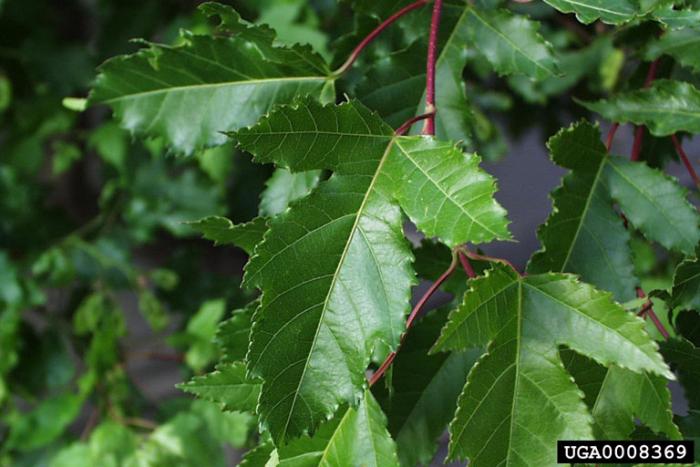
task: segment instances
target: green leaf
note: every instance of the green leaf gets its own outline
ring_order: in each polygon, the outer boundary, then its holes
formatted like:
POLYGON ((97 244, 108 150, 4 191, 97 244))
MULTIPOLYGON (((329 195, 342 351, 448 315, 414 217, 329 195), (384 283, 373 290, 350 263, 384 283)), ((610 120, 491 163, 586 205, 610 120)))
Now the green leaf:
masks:
POLYGON ((386 419, 379 405, 370 392, 366 391, 358 407, 347 409, 343 415, 324 424, 313 437, 303 437, 284 447, 278 448, 279 467, 344 466, 391 467, 399 465, 396 453, 396 446, 386 429, 386 419))
POLYGON ((230 363, 244 359, 247 351, 253 312, 259 304, 258 301, 254 301, 242 309, 235 310, 230 318, 220 323, 216 333, 215 339, 220 349, 222 363, 230 363))
POLYGON ((185 32, 181 37, 182 45, 176 47, 152 44, 136 53, 112 58, 101 66, 89 100, 91 104, 106 104, 111 107, 124 128, 134 132, 163 137, 176 151, 189 154, 198 148, 223 144, 227 138, 220 132, 233 130, 252 124, 275 104, 292 101, 295 96, 312 94, 320 98, 325 88, 334 84, 328 79, 329 71, 323 59, 306 46, 281 47, 274 44, 274 32, 265 26, 255 27, 241 20, 235 11, 226 6, 209 4, 204 9, 205 14, 222 16, 227 35, 215 37, 201 36, 185 32))
POLYGON ((260 383, 246 377, 245 363, 240 362, 218 365, 215 371, 202 376, 196 376, 186 383, 179 384, 178 388, 195 395, 205 400, 221 404, 224 410, 233 411, 247 411, 254 412, 260 392, 260 383))
POLYGON ((535 80, 539 80, 555 76, 559 73, 557 62, 550 44, 546 42, 538 32, 539 24, 521 15, 517 15, 505 10, 483 10, 469 7, 467 17, 467 27, 470 43, 477 47, 491 64, 499 75, 523 74, 535 80))
POLYGON ((246 452, 239 466, 240 467, 266 467, 274 451, 275 457, 277 452, 275 451, 272 442, 267 441, 246 452))
POLYGON ((373 354, 377 359, 398 344, 414 278, 409 264, 413 258, 402 231, 402 219, 396 199, 419 228, 429 235, 437 235, 450 245, 507 237, 505 214, 493 199, 493 181, 477 167, 478 157, 464 154, 453 146, 427 137, 398 137, 376 116, 357 103, 322 106, 308 99, 293 106, 281 106, 253 127, 236 133, 239 144, 261 162, 274 162, 293 171, 329 169, 335 173, 304 200, 270 222, 270 229, 246 268, 245 283, 262 289, 261 306, 255 317, 249 354, 249 370, 264 379, 260 403, 261 424, 269 429, 277 442, 300 434, 334 412, 339 404, 357 401, 365 381, 364 372, 373 354))
POLYGON ((397 444, 399 458, 402 466, 429 465, 435 454, 438 445, 437 440, 444 432, 453 415, 455 405, 468 373, 481 351, 473 350, 448 354, 427 355, 447 317, 443 310, 437 310, 421 320, 419 325, 411 330, 392 366, 391 375, 391 389, 379 383, 372 388, 386 414, 389 421, 389 430, 397 444))
POLYGON ((679 29, 681 28, 697 26, 700 21, 700 10, 688 8, 682 9, 677 9, 672 5, 668 5, 654 11, 652 15, 656 20, 661 22, 672 29, 679 29))
POLYGON ((147 290, 142 290, 139 294, 138 302, 140 311, 146 319, 152 329, 156 331, 162 330, 168 324, 168 315, 166 310, 163 305, 151 291, 147 290))
MULTIPOLYGON (((689 410, 687 415, 679 419, 679 425, 684 436, 684 439, 693 440, 696 446, 700 443, 700 411, 696 410, 689 410)), ((700 462, 700 453, 696 448, 695 455, 695 461, 696 463, 700 462)))
POLYGON ((666 32, 659 38, 648 44, 644 52, 644 58, 648 60, 653 60, 658 58, 663 55, 669 55, 675 59, 682 65, 692 68, 696 72, 700 71, 700 55, 697 51, 700 46, 700 28, 694 27, 675 30, 670 30, 666 32))
POLYGON ((282 168, 277 168, 266 184, 266 188, 261 195, 260 210, 260 215, 271 217, 284 211, 292 201, 302 198, 308 194, 318 183, 321 175, 320 171, 315 170, 298 173, 293 173, 286 169, 282 168))
POLYGON ((638 5, 632 0, 544 0, 545 2, 563 13, 575 13, 578 20, 585 24, 589 24, 600 19, 603 23, 618 25, 630 21, 636 17, 638 13, 638 5))
POLYGON ((10 428, 8 436, 4 442, 8 448, 23 451, 33 450, 46 445, 56 439, 64 433, 79 414, 85 398, 82 394, 71 394, 65 393, 45 399, 30 412, 12 414, 7 421, 10 428))
POLYGON ((585 400, 593 417, 593 428, 596 439, 627 439, 636 427, 635 420, 638 420, 656 433, 664 433, 673 439, 680 439, 681 435, 673 421, 673 414, 671 408, 671 396, 666 378, 646 373, 636 373, 614 365, 606 368, 585 357, 568 351, 562 356, 566 369, 570 372, 585 395, 585 400))
POLYGON ((634 162, 618 157, 610 157, 607 164, 605 176, 612 198, 619 204, 627 219, 649 239, 657 242, 669 249, 682 252, 688 255, 693 254, 696 246, 700 241, 699 216, 697 210, 686 200, 687 190, 673 178, 640 162, 634 162))
POLYGON ((610 296, 565 274, 545 274, 522 277, 505 266, 496 263, 485 277, 473 280, 461 307, 452 312, 436 346, 437 350, 455 350, 488 344, 487 352, 472 370, 458 404, 457 414, 450 426, 450 457, 468 457, 473 464, 495 465, 512 462, 528 465, 554 465, 556 461, 556 439, 592 439, 591 416, 582 400, 582 395, 562 365, 558 350, 560 345, 587 356, 604 365, 616 364, 637 372, 647 371, 670 378, 672 374, 657 351, 657 346, 644 331, 644 322, 615 303, 610 296))
POLYGON ((667 136, 680 131, 686 131, 692 133, 700 133, 700 91, 691 84, 684 82, 664 79, 654 81, 650 87, 643 89, 620 93, 608 99, 595 102, 579 102, 585 107, 600 114, 608 120, 623 123, 631 122, 637 125, 645 125, 654 136, 667 136))
POLYGON ((675 271, 673 281, 673 287, 671 293, 671 299, 669 305, 673 308, 679 307, 684 310, 693 310, 700 311, 700 262, 696 259, 686 259, 678 265, 675 271))
POLYGON ((234 245, 244 250, 247 254, 252 255, 256 245, 261 242, 264 235, 267 230, 267 219, 263 217, 256 218, 249 222, 235 225, 227 218, 216 216, 210 216, 188 224, 193 228, 200 232, 204 238, 215 242, 215 245, 234 245))
POLYGON ((608 156, 605 146, 601 143, 599 129, 588 123, 582 122, 561 130, 547 142, 553 162, 572 171, 563 178, 562 185, 552 193, 553 211, 547 221, 537 232, 543 248, 533 256, 528 266, 529 273, 541 273, 549 271, 576 273, 593 285, 611 291, 618 301, 628 301, 635 297, 635 288, 638 282, 634 275, 629 240, 630 236, 619 216, 614 210, 605 177, 608 156))
POLYGON ((225 311, 225 301, 217 299, 204 302, 196 313, 188 322, 186 328, 186 335, 190 342, 190 346, 185 355, 185 361, 194 371, 199 371, 206 367, 216 355, 216 349, 212 341, 216 332, 219 323, 225 311))
POLYGON ((700 350, 687 340, 682 338, 670 339, 661 343, 661 350, 664 356, 672 366, 678 375, 679 380, 685 390, 685 395, 691 408, 696 409, 700 408, 700 394, 696 391, 700 382, 700 350))

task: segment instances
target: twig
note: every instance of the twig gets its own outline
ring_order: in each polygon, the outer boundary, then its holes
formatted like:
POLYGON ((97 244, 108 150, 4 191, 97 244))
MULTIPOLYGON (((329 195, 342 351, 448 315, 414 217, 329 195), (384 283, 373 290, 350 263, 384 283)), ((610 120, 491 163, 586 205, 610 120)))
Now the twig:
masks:
MULTIPOLYGON (((454 250, 451 264, 423 295, 413 308, 406 322, 406 331, 411 328, 416 318, 427 302, 442 284, 450 277, 457 267, 457 261, 458 253, 454 250)), ((393 350, 374 373, 369 380, 369 385, 372 386, 382 377, 395 359, 397 352, 393 350)), ((399 348, 406 337, 406 332, 401 336, 399 348)))
POLYGON ((406 14, 427 4, 431 0, 418 0, 413 3, 408 5, 395 13, 385 20, 371 32, 357 45, 348 58, 339 68, 332 73, 332 76, 336 77, 341 75, 348 71, 352 66, 364 49, 383 31, 397 20, 406 14))
POLYGON ((678 155, 691 177, 696 187, 700 189, 700 179, 697 174, 691 163, 680 142, 674 133, 671 137, 674 147, 678 155))
POLYGON ((435 115, 437 111, 435 100, 435 88, 436 66, 438 42, 438 36, 442 7, 442 0, 435 0, 432 14, 426 65, 426 99, 425 112, 432 115, 426 119, 422 134, 429 135, 435 135, 435 115))

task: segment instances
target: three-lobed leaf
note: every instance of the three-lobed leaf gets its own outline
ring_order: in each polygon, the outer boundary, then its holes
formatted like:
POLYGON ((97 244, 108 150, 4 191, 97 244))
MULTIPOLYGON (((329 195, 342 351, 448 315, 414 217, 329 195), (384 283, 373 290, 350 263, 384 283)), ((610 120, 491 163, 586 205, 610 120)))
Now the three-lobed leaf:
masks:
POLYGON ((601 292, 569 275, 551 273, 522 277, 505 266, 497 264, 483 277, 473 281, 461 307, 452 312, 436 345, 436 350, 461 349, 489 344, 487 352, 472 370, 459 401, 457 413, 450 427, 450 457, 468 457, 474 465, 522 464, 529 465, 556 465, 556 439, 592 439, 592 418, 582 399, 580 391, 562 365, 558 348, 563 346, 593 359, 603 365, 616 364, 636 372, 645 371, 671 378, 672 374, 657 351, 657 346, 645 332, 642 320, 627 312, 612 300, 609 294, 601 292))
POLYGON ((462 153, 452 145, 425 137, 399 137, 375 115, 357 103, 322 106, 309 99, 291 106, 281 106, 253 127, 234 134, 241 147, 252 153, 258 162, 273 162, 292 171, 331 169, 335 175, 320 184, 307 198, 270 222, 270 229, 246 268, 245 282, 262 290, 261 307, 255 315, 248 361, 250 371, 264 380, 260 403, 261 422, 278 442, 301 434, 332 414, 340 404, 356 402, 365 382, 364 372, 371 358, 380 359, 398 344, 414 278, 411 252, 402 231, 401 207, 425 234, 437 236, 449 245, 508 237, 505 211, 493 200, 494 181, 478 168, 478 157, 462 153))

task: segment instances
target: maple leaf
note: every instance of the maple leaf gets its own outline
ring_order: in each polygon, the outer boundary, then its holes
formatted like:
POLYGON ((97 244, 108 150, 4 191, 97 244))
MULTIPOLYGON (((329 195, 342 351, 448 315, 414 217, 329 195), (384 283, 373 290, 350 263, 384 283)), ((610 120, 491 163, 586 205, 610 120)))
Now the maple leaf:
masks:
POLYGON ((314 428, 340 405, 360 398, 370 358, 380 359, 399 344, 414 278, 411 252, 402 231, 401 208, 426 235, 437 236, 449 246, 509 237, 505 212, 493 199, 495 188, 492 178, 478 168, 479 158, 433 138, 396 136, 381 119, 356 102, 323 106, 309 99, 294 105, 279 107, 253 127, 240 130, 233 137, 260 162, 272 162, 293 171, 330 169, 335 174, 300 202, 293 203, 288 211, 270 221, 268 232, 246 268, 244 282, 263 291, 260 308, 255 315, 248 361, 250 372, 264 379, 260 402, 261 421, 277 442, 314 428))
POLYGON ((450 457, 468 457, 473 465, 521 464, 526 465, 556 465, 556 439, 592 439, 592 417, 582 399, 582 395, 561 362, 559 347, 563 346, 605 365, 615 364, 636 372, 646 371, 672 379, 672 374, 659 354, 657 344, 644 332, 644 322, 615 303, 608 293, 601 292, 570 275, 550 273, 522 277, 506 266, 496 263, 486 276, 473 280, 461 307, 452 312, 435 346, 435 350, 455 350, 488 345, 487 352, 471 371, 459 401, 456 415, 450 426, 450 457))

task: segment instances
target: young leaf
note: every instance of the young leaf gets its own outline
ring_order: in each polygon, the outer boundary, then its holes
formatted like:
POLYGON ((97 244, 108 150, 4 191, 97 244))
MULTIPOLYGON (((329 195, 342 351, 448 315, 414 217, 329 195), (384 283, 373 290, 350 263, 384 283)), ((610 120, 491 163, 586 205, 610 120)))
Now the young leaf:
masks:
POLYGON ((686 259, 677 266, 673 280, 673 287, 671 293, 671 299, 669 305, 673 308, 679 307, 684 310, 693 310, 700 311, 700 262, 696 259, 686 259))
POLYGON ((298 173, 292 173, 286 169, 282 168, 277 168, 266 183, 266 188, 261 195, 260 210, 260 216, 273 216, 282 212, 287 208, 292 201, 299 199, 305 196, 318 184, 320 177, 320 171, 310 171, 298 173))
POLYGON ((557 62, 550 44, 546 42, 538 32, 540 24, 521 15, 517 15, 505 10, 483 10, 470 7, 467 11, 467 29, 470 43, 477 47, 500 75, 523 74, 534 80, 539 80, 559 74, 557 62))
POLYGON ((447 354, 427 355, 445 321, 446 314, 441 309, 421 319, 420 325, 411 330, 392 366, 391 389, 380 383, 373 388, 374 392, 389 420, 389 430, 397 444, 399 460, 402 466, 429 465, 437 449, 437 440, 443 433, 453 415, 455 405, 468 373, 481 352, 480 350, 471 350, 447 354))
POLYGON ((659 38, 648 44, 645 50, 644 55, 647 60, 653 60, 665 54, 671 56, 675 59, 682 65, 687 66, 693 69, 697 72, 700 71, 700 55, 697 51, 700 46, 700 28, 694 27, 668 31, 659 38))
POLYGON ((654 81, 650 87, 618 94, 606 100, 601 100, 597 102, 579 102, 588 109, 598 113, 609 120, 623 123, 630 122, 648 127, 651 133, 656 136, 667 136, 680 131, 686 131, 692 133, 700 133, 700 91, 689 83, 664 79, 654 81))
POLYGON ((91 104, 108 104, 123 126, 130 131, 163 137, 176 151, 189 154, 198 148, 223 144, 227 138, 220 132, 240 128, 253 123, 276 103, 291 102, 295 96, 306 94, 320 96, 325 87, 334 84, 328 79, 329 71, 323 59, 305 46, 279 47, 273 44, 274 34, 266 26, 256 27, 244 22, 231 8, 220 6, 213 12, 211 4, 203 11, 222 15, 229 36, 213 37, 183 33, 183 44, 176 47, 152 44, 134 54, 112 58, 102 65, 89 100, 91 104))
POLYGON ((369 391, 365 391, 363 398, 357 408, 348 408, 342 416, 325 423, 312 438, 303 437, 277 450, 280 467, 345 466, 391 467, 399 465, 396 453, 396 446, 386 429, 386 419, 379 405, 369 391))
POLYGON ((522 277, 505 266, 496 263, 485 277, 473 281, 462 306, 452 313, 436 345, 436 350, 459 349, 488 344, 488 351, 472 370, 459 401, 457 413, 451 425, 450 457, 468 457, 473 464, 496 465, 500 463, 516 462, 528 465, 555 465, 557 439, 592 439, 591 416, 582 400, 581 394, 562 365, 558 350, 560 346, 565 346, 604 365, 616 364, 637 372, 647 371, 670 378, 674 377, 657 351, 657 346, 644 331, 644 322, 618 305, 606 294, 565 274, 545 274, 522 277))
POLYGON ((589 24, 597 20, 600 20, 605 23, 617 25, 625 23, 635 18, 638 13, 638 6, 634 0, 544 0, 545 2, 563 13, 575 13, 578 20, 585 24, 589 24))
POLYGON ((402 218, 395 198, 421 230, 438 236, 450 245, 507 237, 504 211, 493 199, 493 181, 477 167, 477 158, 460 153, 454 146, 423 137, 398 137, 376 116, 357 103, 323 106, 309 100, 293 106, 281 106, 252 128, 241 130, 235 135, 241 146, 262 162, 274 162, 293 171, 328 169, 335 173, 304 200, 270 222, 270 230, 246 268, 245 282, 263 290, 261 306, 255 317, 248 360, 250 371, 264 379, 260 405, 261 423, 268 428, 277 442, 300 434, 334 412, 339 404, 356 401, 365 382, 364 372, 374 351, 397 346, 414 278, 410 265, 412 256, 402 232, 402 218))
POLYGON ((648 238, 658 242, 666 248, 690 255, 694 253, 696 246, 700 241, 700 217, 697 210, 686 199, 686 189, 679 185, 676 180, 640 162, 634 162, 618 157, 609 157, 604 176, 612 197, 620 206, 628 220, 648 238))
POLYGON ((179 384, 178 388, 203 399, 221 404, 224 410, 233 411, 247 411, 254 412, 260 391, 260 383, 246 377, 245 363, 240 362, 219 365, 214 372, 192 378, 189 382, 179 384))
POLYGON ((599 129, 588 123, 582 122, 560 131, 547 142, 553 162, 572 171, 563 180, 561 186, 552 194, 553 210, 547 221, 537 232, 543 248, 533 256, 528 266, 529 273, 541 273, 549 271, 577 273, 586 281, 612 292, 616 299, 623 302, 633 299, 638 281, 634 276, 629 241, 629 234, 613 207, 613 203, 605 183, 605 176, 607 160, 607 150, 600 140, 599 129))
POLYGON ((267 230, 267 219, 263 217, 258 217, 247 223, 234 225, 230 220, 224 217, 216 216, 210 216, 188 224, 193 228, 200 232, 205 239, 214 241, 215 245, 234 245, 244 250, 247 254, 252 255, 256 245, 262 241, 264 235, 267 230))

